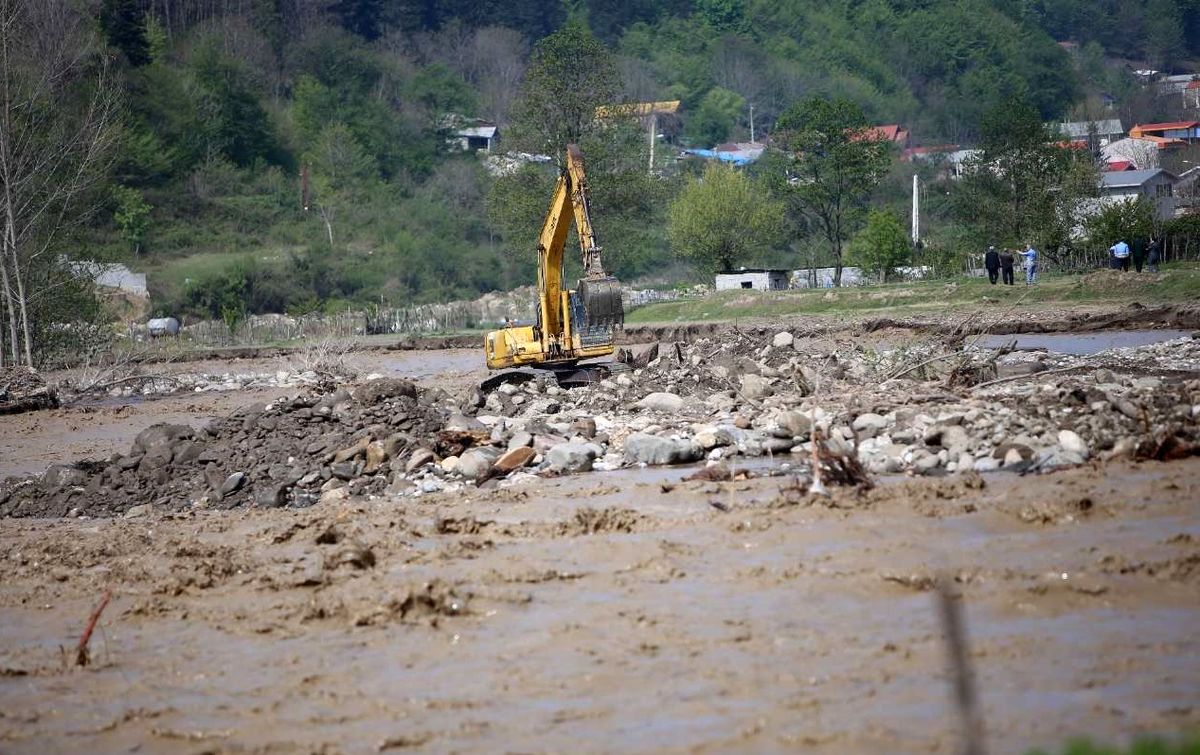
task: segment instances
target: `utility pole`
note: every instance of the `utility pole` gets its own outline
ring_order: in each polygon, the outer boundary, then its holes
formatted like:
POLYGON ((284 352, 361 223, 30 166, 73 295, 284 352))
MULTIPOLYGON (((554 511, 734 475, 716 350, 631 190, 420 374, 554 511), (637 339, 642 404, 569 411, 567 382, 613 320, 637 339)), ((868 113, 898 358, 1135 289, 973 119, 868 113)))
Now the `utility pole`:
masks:
POLYGON ((913 177, 912 200, 912 214, 911 239, 914 246, 919 240, 919 190, 918 177, 915 173, 913 177))
POLYGON ((657 113, 652 105, 651 108, 649 122, 649 162, 648 171, 652 176, 653 170, 655 151, 657 136, 657 113))
POLYGON ((752 103, 750 106, 750 143, 752 144, 756 143, 755 140, 754 113, 754 107, 752 103))

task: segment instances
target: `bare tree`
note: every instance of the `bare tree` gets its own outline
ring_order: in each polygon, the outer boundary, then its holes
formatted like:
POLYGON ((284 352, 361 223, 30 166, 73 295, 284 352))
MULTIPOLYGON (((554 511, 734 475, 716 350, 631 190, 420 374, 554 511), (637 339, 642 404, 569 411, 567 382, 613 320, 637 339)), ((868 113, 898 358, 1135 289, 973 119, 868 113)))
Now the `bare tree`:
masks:
POLYGON ((9 323, 9 348, 13 361, 33 366, 32 308, 51 295, 52 276, 27 276, 29 269, 50 263, 49 255, 69 226, 79 222, 87 213, 86 196, 107 171, 116 135, 116 88, 112 85, 105 56, 86 20, 69 0, 0 0, 0 251, 0 277, 9 323))

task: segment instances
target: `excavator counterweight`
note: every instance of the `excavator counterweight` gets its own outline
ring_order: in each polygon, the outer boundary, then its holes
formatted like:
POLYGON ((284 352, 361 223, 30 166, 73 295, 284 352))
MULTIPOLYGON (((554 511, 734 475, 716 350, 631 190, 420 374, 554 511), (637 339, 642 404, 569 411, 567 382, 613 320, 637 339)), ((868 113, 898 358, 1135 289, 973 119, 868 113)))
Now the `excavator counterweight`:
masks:
POLYGON ((607 356, 614 352, 614 332, 623 326, 624 314, 619 280, 605 272, 590 215, 586 177, 582 155, 576 145, 568 145, 566 153, 566 162, 560 173, 538 242, 538 300, 535 325, 510 326, 488 333, 485 339, 486 364, 492 369, 523 367, 546 369, 578 376, 589 368, 576 364, 581 360, 607 356), (584 275, 573 290, 563 286, 564 246, 573 220, 580 243, 584 275))

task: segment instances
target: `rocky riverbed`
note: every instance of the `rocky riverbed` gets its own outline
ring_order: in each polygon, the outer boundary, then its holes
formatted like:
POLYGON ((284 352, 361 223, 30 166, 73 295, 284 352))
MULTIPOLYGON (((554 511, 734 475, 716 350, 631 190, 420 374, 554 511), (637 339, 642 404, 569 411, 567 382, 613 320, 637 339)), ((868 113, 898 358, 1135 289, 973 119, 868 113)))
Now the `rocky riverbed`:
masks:
POLYGON ((622 354, 627 369, 592 385, 566 390, 547 377, 522 376, 491 391, 421 387, 405 379, 376 377, 345 389, 309 391, 244 406, 200 427, 160 424, 141 431, 127 453, 54 465, 37 479, 11 479, 0 487, 0 514, 11 516, 103 516, 161 508, 301 507, 351 496, 418 496, 468 487, 522 484, 534 477, 613 470, 632 466, 704 463, 714 468, 707 474, 733 476, 742 460, 769 457, 781 469, 812 479, 815 454, 853 459, 870 475, 935 475, 1007 471, 1024 474, 1116 458, 1177 459, 1200 449, 1200 341, 1188 338, 1082 356, 947 346, 937 338, 880 346, 780 331, 768 335, 731 330, 722 336, 655 344, 622 354))

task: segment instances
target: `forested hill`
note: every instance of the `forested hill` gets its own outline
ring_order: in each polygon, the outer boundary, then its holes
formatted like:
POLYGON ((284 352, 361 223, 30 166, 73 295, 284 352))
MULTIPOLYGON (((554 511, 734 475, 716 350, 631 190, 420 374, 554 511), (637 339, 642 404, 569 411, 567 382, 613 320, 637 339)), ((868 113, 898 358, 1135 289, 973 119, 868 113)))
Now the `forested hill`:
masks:
MULTIPOLYGON (((527 177, 528 196, 488 201, 494 182, 474 155, 454 154, 439 128, 449 112, 499 123, 506 148, 528 146, 514 112, 530 56, 539 41, 570 21, 594 34, 617 72, 615 100, 682 100, 679 131, 666 135, 672 148, 748 139, 751 111, 760 137, 789 105, 808 95, 844 96, 858 103, 874 123, 903 123, 920 143, 972 143, 985 109, 1014 97, 1033 103, 1044 119, 1058 119, 1102 93, 1123 100, 1137 94, 1124 62, 1171 71, 1200 55, 1200 0, 639 0, 551 2, 520 0, 102 0, 93 7, 93 28, 109 51, 124 104, 119 151, 89 226, 72 238, 74 256, 121 260, 148 273, 158 310, 212 316, 233 312, 292 311, 467 297, 532 281, 531 261, 513 221, 539 217, 551 186, 527 177), (300 210, 301 166, 311 170, 310 209, 300 210)), ((679 183, 668 175, 651 185, 632 183, 624 195, 611 191, 600 230, 622 276, 659 272, 671 264, 662 220, 679 183)))

